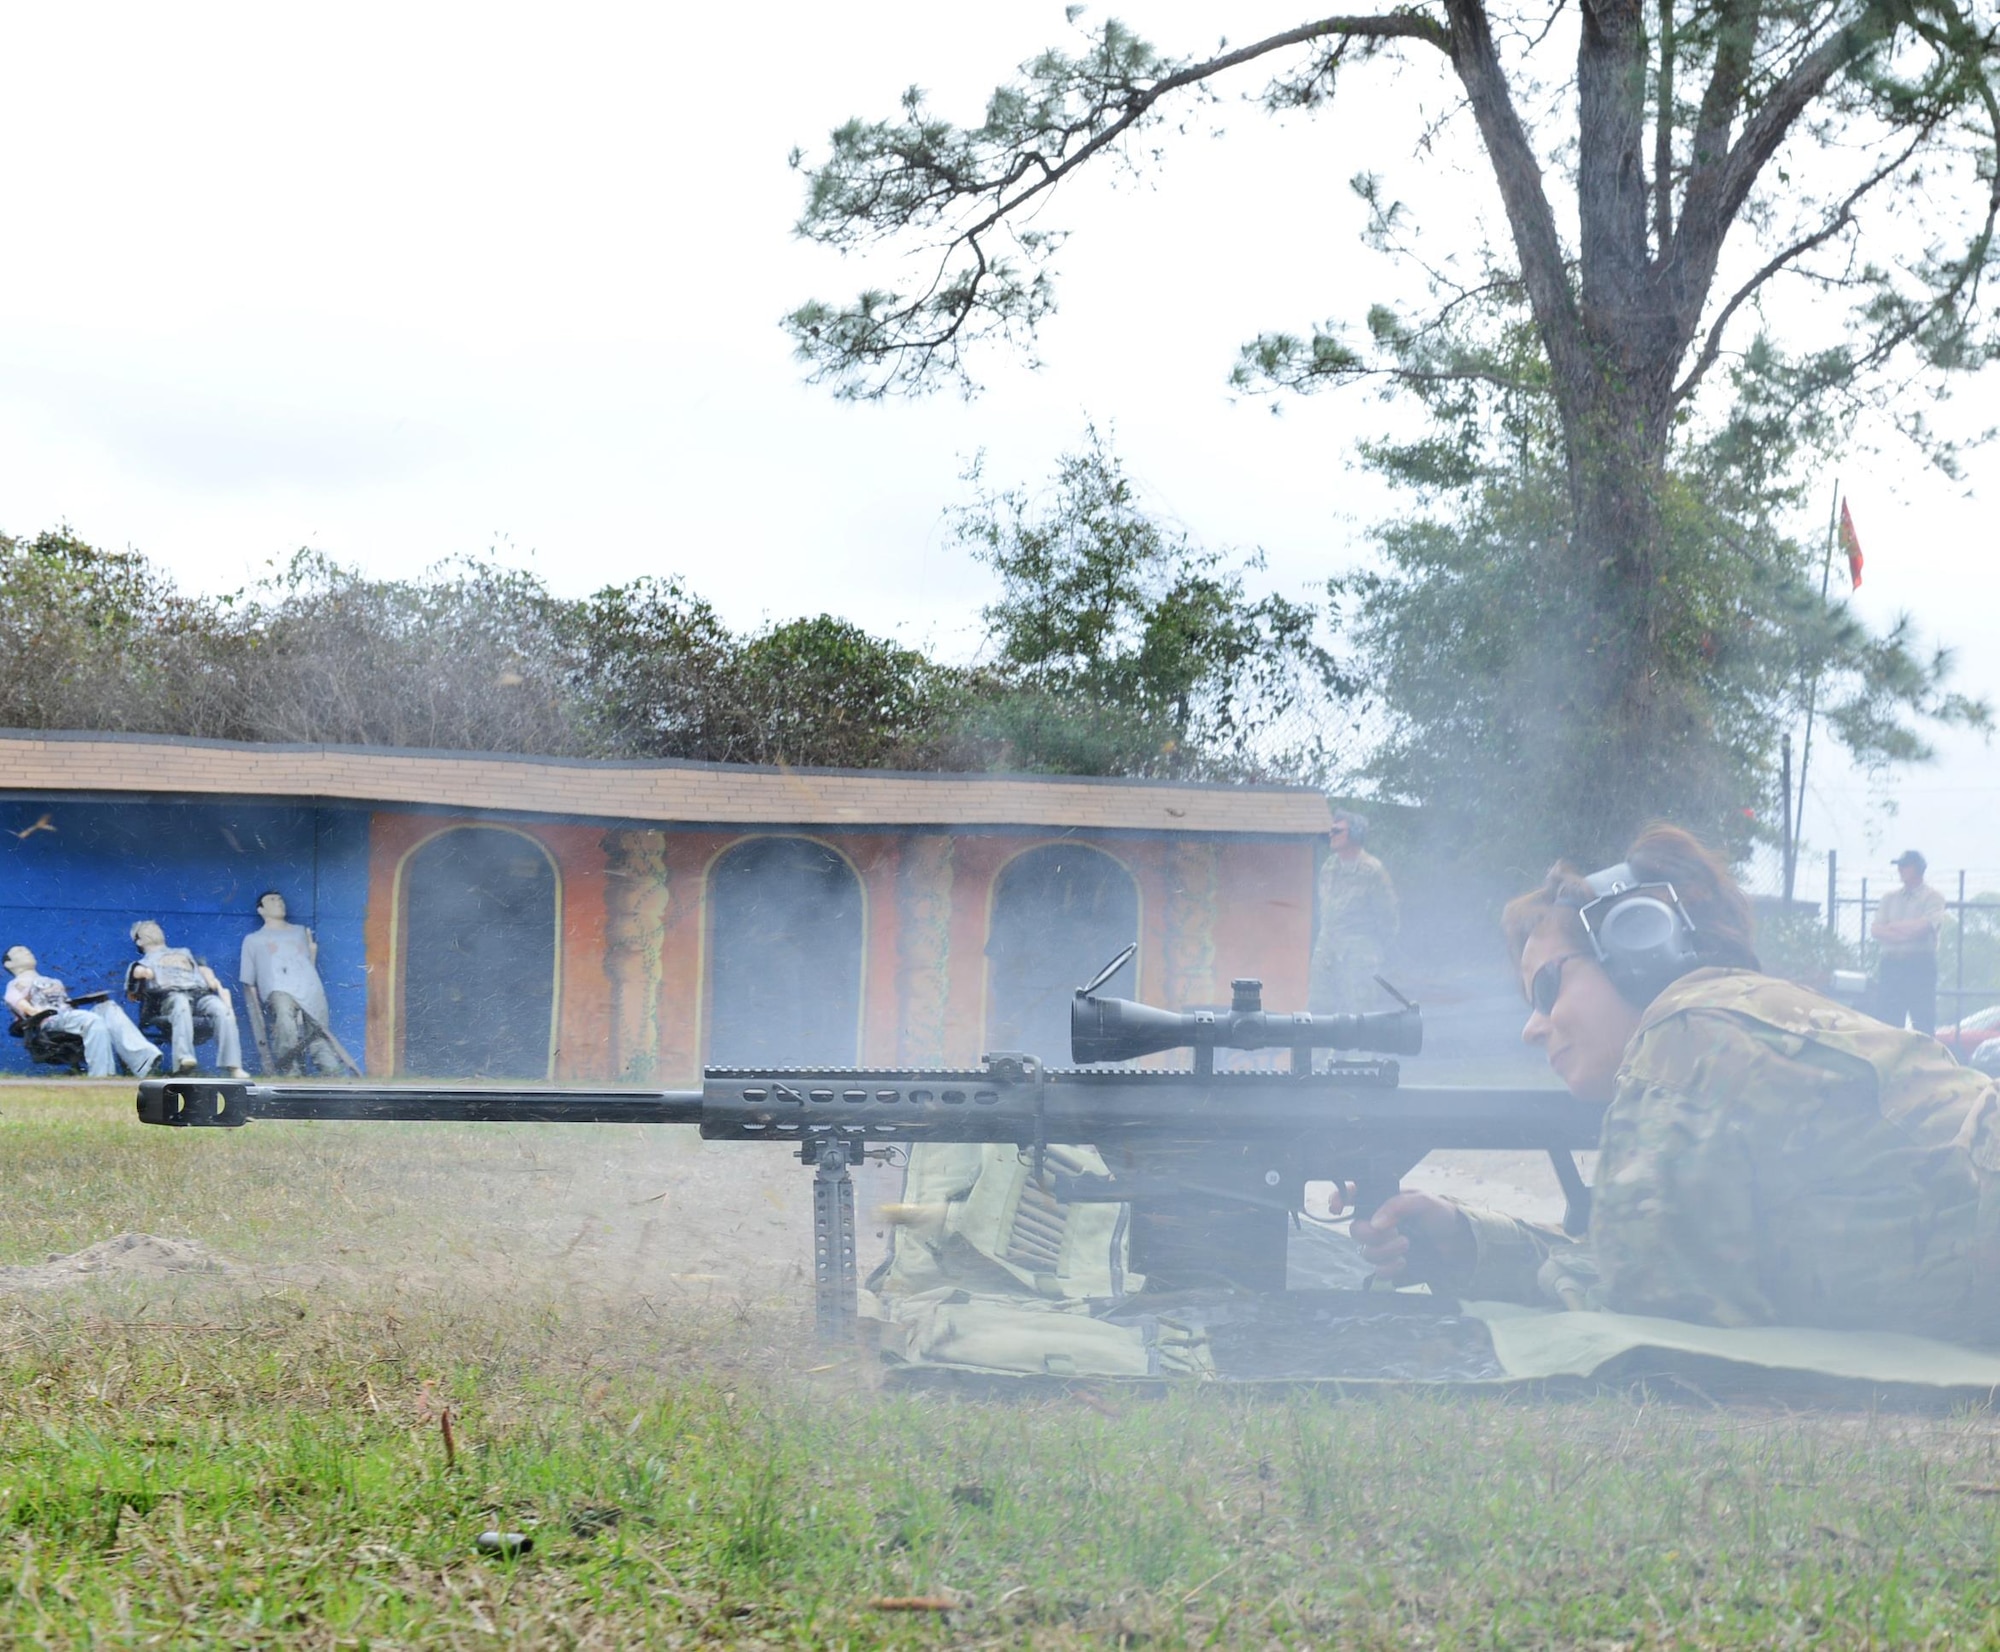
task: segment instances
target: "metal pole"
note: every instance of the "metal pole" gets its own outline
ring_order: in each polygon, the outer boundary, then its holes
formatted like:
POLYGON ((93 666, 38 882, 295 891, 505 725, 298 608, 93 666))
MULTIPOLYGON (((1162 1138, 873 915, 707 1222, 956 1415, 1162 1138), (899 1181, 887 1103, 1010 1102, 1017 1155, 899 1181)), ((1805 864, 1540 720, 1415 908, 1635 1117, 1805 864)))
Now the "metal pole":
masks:
POLYGON ((1868 919, 1869 912, 1868 880, 1864 875, 1860 884, 1859 910, 1861 959, 1864 972, 1870 968, 1868 919))
MULTIPOLYGON (((1816 668, 1809 683, 1804 735, 1799 766, 1797 807, 1791 834, 1795 841, 1802 839, 1803 813, 1819 672, 1816 668)), ((1831 501, 1822 574, 1822 603, 1829 593, 1840 498, 1840 482, 1836 477, 1831 501)))
POLYGON ((1962 1020, 1964 998, 1963 971, 1966 918, 1966 873, 1962 867, 1958 874, 1958 896, 1956 914, 1954 1004, 1953 1021, 1962 1020))
POLYGON ((1781 849, 1783 898, 1788 909, 1794 897, 1796 865, 1792 810, 1792 740, 1787 731, 1781 738, 1781 849))
POLYGON ((1837 851, 1829 850, 1827 856, 1827 890, 1826 925, 1830 938, 1838 939, 1837 909, 1837 851))

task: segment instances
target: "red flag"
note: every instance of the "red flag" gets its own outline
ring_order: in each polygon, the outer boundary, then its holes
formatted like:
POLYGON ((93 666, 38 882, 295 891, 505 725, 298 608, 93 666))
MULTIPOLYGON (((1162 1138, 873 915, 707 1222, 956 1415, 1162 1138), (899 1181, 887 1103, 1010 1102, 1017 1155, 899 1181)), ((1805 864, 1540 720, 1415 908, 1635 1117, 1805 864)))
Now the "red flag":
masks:
POLYGON ((1849 564, 1851 587, 1858 590, 1862 582, 1864 559, 1862 548, 1846 501, 1843 497, 1840 515, 1840 539, 1849 564))

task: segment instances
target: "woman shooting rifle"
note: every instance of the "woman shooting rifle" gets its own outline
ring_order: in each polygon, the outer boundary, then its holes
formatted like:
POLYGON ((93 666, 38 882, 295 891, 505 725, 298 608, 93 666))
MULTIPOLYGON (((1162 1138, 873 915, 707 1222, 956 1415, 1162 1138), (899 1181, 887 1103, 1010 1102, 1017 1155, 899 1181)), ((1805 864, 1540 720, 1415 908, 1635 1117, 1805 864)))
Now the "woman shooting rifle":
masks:
POLYGON ((1927 1036, 1891 1028, 1798 984, 1760 973, 1747 899, 1716 857, 1684 830, 1655 826, 1636 839, 1622 864, 1587 877, 1565 863, 1505 909, 1504 931, 1530 1011, 1523 1033, 1574 1095, 1607 1108, 1587 1240, 1419 1192, 1395 1195, 1352 1231, 1381 1276, 1399 1283, 1425 1281, 1459 1295, 1649 1314, 1724 1326, 1781 1325, 1895 1330, 2000 1345, 2000 1090, 1927 1036))

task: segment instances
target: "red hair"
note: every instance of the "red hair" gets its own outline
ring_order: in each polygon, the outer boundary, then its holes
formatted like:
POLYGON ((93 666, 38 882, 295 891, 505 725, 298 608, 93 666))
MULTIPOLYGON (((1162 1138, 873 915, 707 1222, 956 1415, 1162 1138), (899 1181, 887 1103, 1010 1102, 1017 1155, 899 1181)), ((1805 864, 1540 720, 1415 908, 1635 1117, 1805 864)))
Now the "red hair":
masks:
MULTIPOLYGON (((1659 823, 1642 830, 1623 857, 1639 882, 1671 884, 1694 927, 1696 949, 1704 964, 1755 969, 1761 968, 1754 946, 1754 921, 1749 901, 1721 859, 1689 831, 1659 823)), ((1552 928, 1577 950, 1590 951, 1589 938, 1578 915, 1581 908, 1597 898, 1582 871, 1568 861, 1554 864, 1539 888, 1516 897, 1503 910, 1502 924, 1510 955, 1517 965, 1535 933, 1552 928)))

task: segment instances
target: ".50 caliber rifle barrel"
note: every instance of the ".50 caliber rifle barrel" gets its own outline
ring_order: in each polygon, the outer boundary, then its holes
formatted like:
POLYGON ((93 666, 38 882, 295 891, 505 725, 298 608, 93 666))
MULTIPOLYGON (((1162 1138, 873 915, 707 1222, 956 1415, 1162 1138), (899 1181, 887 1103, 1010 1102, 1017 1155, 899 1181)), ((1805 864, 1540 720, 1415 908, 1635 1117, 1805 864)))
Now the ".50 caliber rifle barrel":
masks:
POLYGON ((431 1085, 399 1083, 392 1087, 294 1083, 261 1085, 237 1081, 166 1079, 141 1082, 137 1110, 142 1123, 236 1126, 255 1118, 290 1120, 384 1120, 499 1123, 562 1123, 701 1124, 704 1115, 702 1090, 648 1092, 570 1087, 431 1085))
POLYGON ((698 1126, 709 1139, 764 1141, 839 1139, 893 1142, 1218 1142, 1324 1138, 1421 1140, 1435 1148, 1595 1147, 1602 1111, 1559 1091, 1478 1087, 1346 1085, 1331 1075, 1112 1070, 1003 1076, 985 1071, 711 1069, 702 1090, 666 1091, 502 1085, 252 1083, 240 1080, 178 1079, 142 1081, 137 1108, 143 1123, 174 1126, 235 1127, 256 1119, 495 1123, 602 1123, 698 1126))

